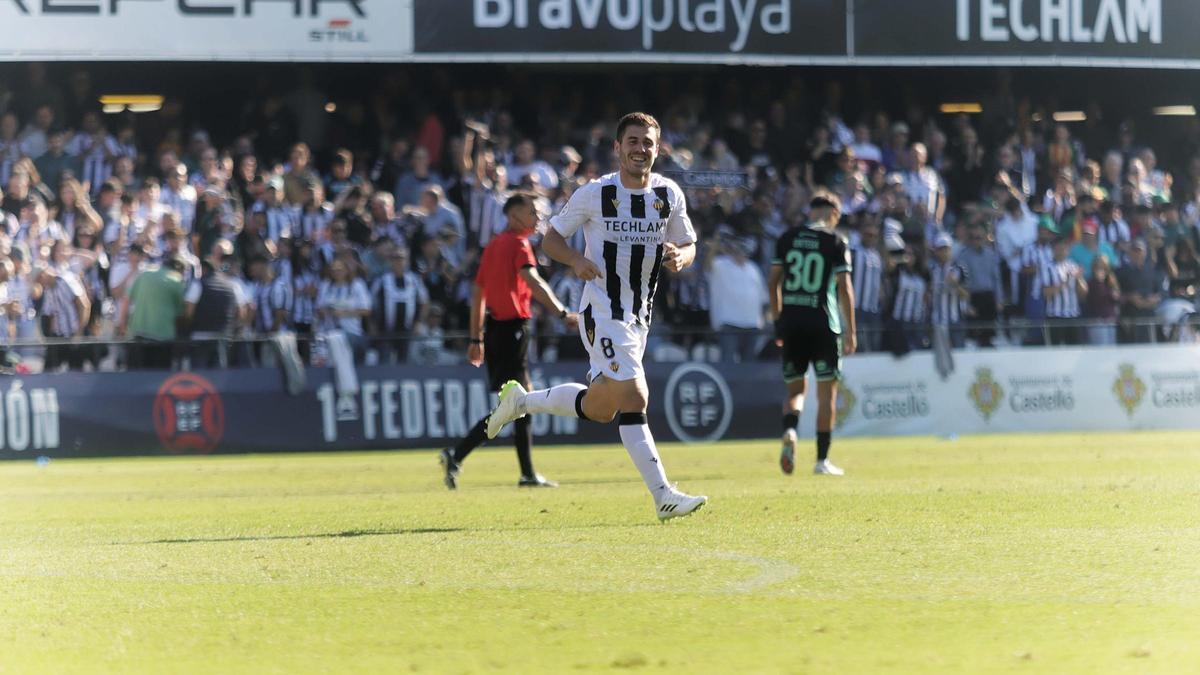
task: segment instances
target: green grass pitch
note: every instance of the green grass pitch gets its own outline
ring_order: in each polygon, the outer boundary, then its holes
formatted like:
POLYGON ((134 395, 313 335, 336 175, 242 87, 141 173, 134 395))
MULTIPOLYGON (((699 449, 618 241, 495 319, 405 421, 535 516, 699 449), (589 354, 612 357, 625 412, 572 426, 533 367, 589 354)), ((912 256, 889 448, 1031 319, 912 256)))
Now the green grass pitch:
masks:
POLYGON ((534 449, 539 470, 563 483, 559 490, 518 490, 512 450, 482 451, 468 461, 458 493, 443 489, 434 452, 140 459, 0 463, 0 673, 594 672, 784 673, 997 672, 1097 673, 1200 672, 1200 434, 1138 433, 835 441, 833 458, 849 472, 844 479, 779 474, 775 442, 664 447, 666 467, 682 489, 710 495, 709 507, 692 517, 659 525, 636 472, 620 446, 534 449))

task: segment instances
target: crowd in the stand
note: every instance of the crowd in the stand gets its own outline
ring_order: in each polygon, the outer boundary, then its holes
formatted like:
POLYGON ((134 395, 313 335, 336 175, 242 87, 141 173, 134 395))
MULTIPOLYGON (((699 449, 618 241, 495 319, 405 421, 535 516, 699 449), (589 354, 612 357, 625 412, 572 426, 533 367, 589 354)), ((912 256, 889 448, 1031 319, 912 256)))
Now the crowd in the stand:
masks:
MULTIPOLYGON (((0 90, 0 343, 23 342, 9 354, 44 355, 46 370, 91 368, 116 358, 132 365, 165 366, 181 354, 173 342, 295 332, 309 358, 308 339, 334 327, 345 333, 358 356, 429 364, 458 361, 479 250, 506 225, 501 206, 512 189, 533 191, 548 218, 582 183, 614 169, 609 111, 569 105, 535 128, 519 128, 507 108, 457 91, 438 109, 425 104, 403 112, 404 125, 326 124, 323 96, 268 95, 248 107, 242 134, 215 143, 202 120, 183 122, 176 102, 156 113, 108 115, 97 108, 83 73, 62 88, 34 64, 23 87, 0 90), (126 337, 142 347, 119 352, 76 337, 126 337)), ((916 108, 902 119, 880 111, 850 121, 828 106, 809 124, 785 89, 777 99, 733 109, 694 95, 655 112, 664 126, 658 170, 746 172, 741 189, 688 189, 689 209, 702 241, 698 264, 661 284, 655 333, 660 350, 706 348, 728 359, 747 360, 770 348, 766 329, 767 277, 774 241, 789 226, 803 224, 811 192, 825 186, 842 200, 859 306, 860 348, 898 352, 929 347, 932 334, 984 348, 1000 341, 1104 344, 1175 338, 1195 309, 1200 272, 1200 155, 1173 174, 1164 170, 1128 123, 1084 143, 1068 125, 1029 115, 997 122, 969 116, 931 116, 916 108)), ((554 316, 538 321, 540 358, 549 360, 579 348, 554 316)), ((555 292, 568 303, 577 300, 582 282, 548 265, 555 292)), ((252 363, 262 351, 247 347, 230 357, 252 363)))

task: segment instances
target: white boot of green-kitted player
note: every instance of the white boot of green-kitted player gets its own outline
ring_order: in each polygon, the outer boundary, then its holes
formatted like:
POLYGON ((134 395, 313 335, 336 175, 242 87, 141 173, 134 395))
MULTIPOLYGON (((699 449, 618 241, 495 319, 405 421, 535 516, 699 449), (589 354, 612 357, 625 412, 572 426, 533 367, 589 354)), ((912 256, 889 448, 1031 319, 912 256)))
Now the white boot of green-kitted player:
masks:
POLYGON ((526 389, 516 380, 511 380, 502 385, 499 394, 499 403, 488 419, 487 430, 487 437, 492 440, 497 436, 505 425, 526 415, 523 403, 526 395, 526 389))

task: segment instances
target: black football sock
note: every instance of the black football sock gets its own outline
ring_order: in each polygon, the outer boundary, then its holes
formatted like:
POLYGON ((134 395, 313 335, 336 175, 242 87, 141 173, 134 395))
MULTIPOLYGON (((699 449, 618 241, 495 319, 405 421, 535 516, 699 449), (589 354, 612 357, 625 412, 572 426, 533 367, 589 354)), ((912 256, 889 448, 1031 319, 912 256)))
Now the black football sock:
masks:
POLYGON ((532 434, 530 417, 526 416, 513 422, 514 430, 514 441, 522 477, 531 478, 535 476, 531 458, 532 434))
POLYGON ((782 431, 786 432, 789 430, 796 430, 799 422, 800 415, 800 411, 795 410, 784 414, 782 417, 782 431))
POLYGON ((827 459, 831 442, 831 431, 818 431, 816 435, 817 455, 818 462, 827 459))
POLYGON ((465 437, 461 439, 454 449, 453 456, 455 463, 461 464, 465 459, 473 450, 487 442, 486 430, 489 416, 486 416, 478 422, 465 437))

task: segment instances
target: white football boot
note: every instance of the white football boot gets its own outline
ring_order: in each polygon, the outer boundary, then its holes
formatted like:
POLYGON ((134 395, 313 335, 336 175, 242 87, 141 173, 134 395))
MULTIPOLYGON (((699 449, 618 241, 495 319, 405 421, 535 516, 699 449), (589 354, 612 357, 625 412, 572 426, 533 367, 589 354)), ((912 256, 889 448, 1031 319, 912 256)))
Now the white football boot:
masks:
POLYGON ((797 440, 797 434, 794 429, 790 429, 783 433, 782 440, 782 447, 779 461, 782 472, 786 475, 791 475, 794 470, 794 453, 797 440))
POLYGON ((670 519, 689 515, 698 510, 706 504, 707 496, 694 496, 678 491, 673 485, 661 491, 656 500, 657 515, 660 521, 665 521, 670 519))
POLYGON ((511 380, 503 384, 499 392, 499 402, 496 408, 489 417, 486 431, 488 439, 494 439, 500 432, 505 425, 526 415, 524 403, 527 392, 519 382, 511 380))
POLYGON ((843 476, 845 471, 831 463, 828 459, 815 462, 813 473, 817 475, 843 476))

